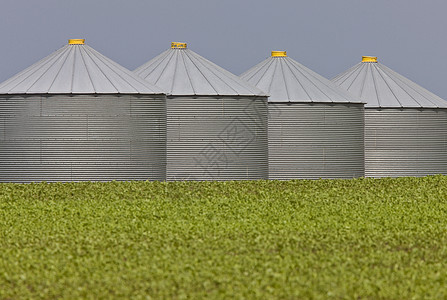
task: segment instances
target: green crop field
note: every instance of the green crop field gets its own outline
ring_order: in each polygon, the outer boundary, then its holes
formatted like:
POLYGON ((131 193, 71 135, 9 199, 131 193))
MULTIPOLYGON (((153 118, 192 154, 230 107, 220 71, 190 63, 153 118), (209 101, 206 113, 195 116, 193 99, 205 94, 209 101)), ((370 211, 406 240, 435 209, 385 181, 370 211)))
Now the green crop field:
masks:
POLYGON ((209 183, 189 182, 162 183, 158 182, 41 184, 22 185, 0 184, 0 299, 56 298, 203 299, 278 299, 346 299, 392 299, 447 298, 447 176, 431 176, 422 178, 298 181, 278 182, 274 181, 209 183))

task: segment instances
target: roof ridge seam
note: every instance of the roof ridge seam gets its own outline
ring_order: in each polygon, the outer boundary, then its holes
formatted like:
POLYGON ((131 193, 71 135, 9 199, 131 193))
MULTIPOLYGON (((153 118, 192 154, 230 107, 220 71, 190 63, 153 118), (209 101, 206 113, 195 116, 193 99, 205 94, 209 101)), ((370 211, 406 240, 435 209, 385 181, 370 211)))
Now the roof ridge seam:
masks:
POLYGON ((284 60, 280 59, 280 65, 284 82, 285 90, 286 90, 287 98, 290 99, 290 96, 288 88, 286 79, 283 66, 282 67, 283 61, 284 60))
MULTIPOLYGON (((251 93, 251 87, 254 87, 250 84, 249 83, 250 87, 245 87, 247 86, 241 84, 241 82, 246 82, 236 75, 224 68, 205 58, 190 50, 188 51, 193 54, 195 58, 196 56, 200 58, 196 60, 199 62, 205 67, 209 70, 220 79, 223 81, 222 77, 223 78, 226 78, 235 83, 241 87, 245 89, 248 89, 251 93), (223 74, 223 77, 219 76, 223 74), (212 66, 213 68, 209 67, 212 66)), ((257 89, 256 87, 253 88, 257 89)), ((225 83, 228 85, 226 82, 225 83)))
MULTIPOLYGON (((190 55, 189 56, 190 52, 189 51, 185 51, 186 55, 197 69, 202 75, 209 84, 215 91, 219 96, 219 92, 217 90, 211 83, 208 79, 203 73, 197 65, 193 60, 190 55)), ((200 64, 203 66, 214 75, 237 94, 237 91, 236 91, 213 72, 206 66, 202 63, 200 64)), ((194 60, 195 58, 199 64, 201 62, 196 58, 194 56, 194 60)))
MULTIPOLYGON (((38 77, 29 87, 26 92, 27 93, 42 77, 47 73, 49 69, 55 65, 60 59, 60 55, 61 55, 69 49, 67 46, 62 48, 65 49, 57 56, 56 56, 54 60, 46 70, 39 76, 38 77)), ((49 89, 45 92, 48 93, 49 89)))
MULTIPOLYGON (((347 90, 349 90, 353 84, 360 74, 362 69, 361 64, 357 64, 357 68, 353 69, 352 73, 353 71, 354 73, 357 69, 358 71, 358 73, 357 74, 352 81, 348 87, 347 90)), ((349 76, 345 79, 347 80, 350 76, 349 76)))
MULTIPOLYGON (((377 88, 377 84, 375 79, 373 71, 371 69, 370 74, 371 72, 371 76, 373 80, 373 84, 375 92, 377 97, 377 102, 378 100, 379 107, 381 107, 381 103, 379 95, 377 88)), ((372 65, 368 64, 368 68, 369 67, 372 65)), ((401 103, 398 100, 399 104, 401 103)))
POLYGON ((65 47, 64 47, 59 50, 49 55, 37 63, 29 67, 34 69, 35 70, 30 72, 32 73, 30 74, 16 84, 12 86, 9 90, 9 91, 15 88, 22 83, 28 79, 33 75, 39 71, 41 66, 39 65, 43 63, 43 67, 44 66, 50 65, 46 69, 30 86, 30 87, 26 90, 25 95, 29 90, 51 67, 57 60, 57 55, 59 52, 63 52, 65 47))
POLYGON ((195 89, 193 84, 192 79, 189 73, 188 68, 186 68, 186 63, 183 55, 181 55, 182 60, 184 65, 185 65, 185 69, 187 76, 189 80, 189 83, 192 89, 194 94, 196 94, 196 89, 195 89))
MULTIPOLYGON (((313 99, 312 98, 305 88, 301 81, 302 80, 299 80, 296 74, 295 74, 290 66, 290 65, 287 64, 287 66, 289 69, 291 73, 296 80, 299 84, 304 92, 312 103, 313 101, 313 99)), ((305 75, 300 72, 300 74, 304 76, 305 75)), ((296 66, 293 67, 296 68, 296 66)))
MULTIPOLYGON (((364 89, 366 83, 366 79, 368 74, 368 68, 366 64, 365 66, 366 70, 364 75, 363 78, 360 91, 360 96, 359 94, 360 99, 363 99, 363 95, 364 89)), ((380 108, 380 104, 378 99, 378 104, 380 108)), ((359 72, 359 76, 360 74, 362 72, 359 72)), ((362 67, 363 69, 363 64, 362 67)), ((367 103, 367 100, 366 101, 367 103)))
POLYGON ((240 95, 240 93, 228 83, 223 79, 225 78, 237 85, 242 89, 248 91, 255 96, 258 96, 260 92, 264 93, 256 87, 255 87, 250 84, 248 86, 241 84, 244 81, 236 75, 221 67, 208 60, 207 59, 196 54, 190 50, 186 51, 193 54, 193 56, 198 56, 202 59, 196 59, 200 63, 218 78, 238 95, 240 95), (214 66, 214 70, 205 64, 204 62, 211 65, 214 66), (200 61, 202 60, 205 62, 200 61))
MULTIPOLYGON (((404 82, 396 76, 399 81, 403 84, 404 84, 418 94, 434 105, 438 108, 440 107, 435 103, 433 102, 428 98, 426 97, 410 85, 409 84, 404 82)), ((406 90, 402 88, 402 86, 397 83, 395 79, 390 76, 389 76, 391 79, 413 99, 422 107, 423 107, 416 99, 409 94, 406 90)), ((395 73, 401 76, 403 76, 395 72, 389 68, 383 65, 381 66, 386 68, 384 69, 389 69, 394 76, 395 74, 393 73, 395 73)), ((416 85, 420 87, 419 85, 415 83, 408 79, 406 80, 408 80, 416 85)), ((424 89, 423 87, 420 88, 424 89)))
POLYGON ((171 87, 170 90, 173 91, 174 89, 175 80, 176 80, 177 69, 179 65, 178 61, 179 57, 179 53, 175 53, 175 58, 174 73, 172 77, 171 87))
POLYGON ((357 64, 351 67, 347 70, 343 72, 338 74, 333 78, 332 77, 331 81, 339 85, 342 85, 347 79, 351 77, 351 73, 357 68, 358 68, 359 64, 357 64), (339 81, 342 80, 342 82, 339 81), (345 77, 344 79, 342 78, 345 77))
POLYGON ((146 78, 155 71, 156 68, 168 57, 170 53, 169 50, 166 50, 161 53, 154 58, 148 61, 134 70, 133 72, 137 74, 142 78, 146 78), (149 68, 156 64, 157 63, 158 63, 149 73, 144 76, 140 75, 146 72, 149 68))
MULTIPOLYGON (((271 89, 273 84, 273 79, 275 76, 275 75, 278 65, 277 61, 273 61, 272 59, 273 69, 274 67, 272 74, 269 86, 268 87, 268 91, 266 91, 270 94, 271 89)), ((270 69, 271 65, 269 65, 268 69, 270 69)))
POLYGON ((40 69, 35 67, 42 65, 46 61, 53 56, 55 56, 57 53, 62 51, 62 48, 59 49, 55 51, 41 59, 27 68, 17 73, 10 78, 6 80, 0 84, 0 87, 4 87, 9 85, 19 78, 20 77, 25 76, 25 78, 21 81, 12 87, 14 88, 15 87, 27 79, 40 69), (26 74, 31 73, 28 75, 26 74))
POLYGON ((73 66, 72 77, 71 82, 70 89, 73 93, 74 85, 76 70, 76 62, 77 52, 75 51, 73 55, 73 66))
MULTIPOLYGON (((120 69, 120 71, 132 78, 134 74, 135 78, 134 79, 138 81, 139 77, 135 74, 116 63, 109 59, 92 48, 88 47, 86 48, 111 71, 114 73, 131 87, 138 93, 140 93, 139 89, 134 86, 131 82, 125 78, 118 72, 109 65, 113 65, 116 68, 120 69)), ((106 74, 100 69, 106 77, 117 90, 118 94, 121 91, 113 84, 112 80, 108 78, 106 74)), ((144 84, 145 88, 147 88, 152 92, 156 93, 155 92, 152 87, 146 86, 146 84, 144 84)), ((141 84, 146 83, 143 79, 142 80, 141 84)))
MULTIPOLYGON (((311 77, 323 84, 326 85, 310 73, 307 72, 307 70, 300 71, 301 65, 296 66, 299 63, 295 63, 292 59, 291 61, 295 68, 303 77, 307 78, 311 77), (305 71, 308 76, 307 76, 302 72, 305 71), (300 68, 298 68, 299 66, 300 68)), ((311 80, 308 81, 318 90, 324 95, 332 102, 334 101, 324 92, 311 80)), ((312 101, 314 100, 309 96, 312 101)), ((344 99, 348 101, 350 100, 346 99, 344 99)))
MULTIPOLYGON (((172 54, 165 57, 169 58, 167 62, 164 66, 158 77, 155 81, 154 83, 155 85, 158 84, 159 80, 160 80, 164 73, 167 69, 167 67, 172 59, 173 59, 175 52, 169 52, 166 54, 172 54)), ((152 71, 144 78, 146 78, 155 71, 155 69, 165 60, 163 59, 156 67, 152 69, 152 71)), ((172 92, 172 88, 170 91, 172 92)))
POLYGON ((258 85, 262 78, 264 78, 266 73, 271 67, 274 63, 274 60, 267 60, 265 64, 260 67, 258 71, 257 71, 255 75, 258 73, 265 67, 265 72, 259 78, 255 85, 256 86, 258 85))
POLYGON ((66 63, 71 51, 71 48, 67 48, 67 51, 64 51, 68 53, 67 54, 65 58, 58 71, 54 77, 53 80, 50 85, 47 92, 49 92, 54 84, 61 71, 65 64, 66 63))
MULTIPOLYGON (((267 60, 264 60, 259 63, 242 74, 241 75, 240 77, 244 77, 246 81, 250 81, 256 75, 267 65, 269 65, 269 61, 271 66, 272 62, 270 60, 266 59, 267 60), (251 73, 251 77, 250 75, 248 79, 247 76, 249 71, 251 73), (244 75, 245 74, 247 75, 244 75)), ((260 79, 259 79, 255 86, 259 83, 260 79)), ((265 68, 268 70, 269 67, 265 68)), ((263 76, 259 77, 262 78, 263 76)))
POLYGON ((82 51, 80 51, 81 56, 83 63, 84 67, 85 65, 86 72, 89 78, 91 84, 93 88, 95 93, 97 93, 98 90, 97 89, 92 78, 91 73, 90 75, 88 64, 87 65, 86 60, 84 56, 84 52, 82 51))
MULTIPOLYGON (((374 65, 374 67, 379 75, 380 75, 382 79, 390 90, 393 95, 396 99, 398 103, 399 103, 401 107, 405 107, 404 106, 400 100, 399 100, 397 96, 394 92, 390 85, 388 83, 378 67, 377 66, 379 65, 374 65)), ((401 88, 406 93, 421 107, 422 107, 420 103, 409 94, 398 84, 392 78, 388 76, 389 78, 395 82, 397 86, 401 88)))

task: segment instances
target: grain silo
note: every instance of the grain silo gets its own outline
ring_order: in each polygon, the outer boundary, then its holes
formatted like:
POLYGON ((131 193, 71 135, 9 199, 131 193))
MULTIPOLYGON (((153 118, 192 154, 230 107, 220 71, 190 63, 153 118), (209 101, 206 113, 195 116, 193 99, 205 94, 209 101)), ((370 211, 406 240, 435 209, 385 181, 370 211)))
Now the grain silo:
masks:
POLYGON ((173 43, 170 48, 135 70, 137 74, 151 83, 161 87, 168 93, 167 102, 167 180, 245 180, 268 179, 267 113, 267 96, 260 90, 187 48, 186 43, 173 43))
POLYGON ((79 181, 138 180, 164 180, 166 172, 165 160, 166 150, 166 97, 163 91, 84 44, 84 39, 71 39, 68 44, 6 81, 0 84, 0 182, 79 181))
POLYGON ((351 178, 364 176, 364 146, 363 142, 364 122, 364 106, 362 102, 336 86, 333 83, 288 57, 285 51, 272 51, 272 55, 240 76, 270 95, 269 102, 269 178, 282 180, 293 179, 345 178, 351 178))
POLYGON ((365 109, 365 176, 372 177, 424 176, 431 174, 447 174, 447 102, 389 68, 378 62, 376 57, 365 56, 360 63, 334 78, 333 82, 366 102, 365 109))

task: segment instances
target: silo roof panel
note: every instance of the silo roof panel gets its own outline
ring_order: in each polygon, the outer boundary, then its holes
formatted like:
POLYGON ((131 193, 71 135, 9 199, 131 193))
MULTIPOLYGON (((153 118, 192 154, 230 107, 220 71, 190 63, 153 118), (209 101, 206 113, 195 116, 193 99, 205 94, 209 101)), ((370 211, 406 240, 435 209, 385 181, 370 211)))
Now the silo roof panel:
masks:
POLYGON ((226 70, 220 67, 187 48, 172 48, 165 51, 153 59, 136 69, 134 72, 149 82, 158 85, 172 95, 226 95, 231 96, 235 95, 252 96, 266 96, 265 93, 226 70))
POLYGON ((447 108, 447 101, 441 98, 382 64, 377 62, 361 62, 344 72, 336 76, 332 81, 344 89, 366 102, 365 107, 380 108, 447 108))
POLYGON ((130 71, 104 56, 87 45, 81 44, 72 44, 65 46, 33 65, 4 82, 0 84, 0 94, 118 94, 164 94, 163 90, 143 80, 130 71))
POLYGON ((338 87, 325 78, 285 55, 279 56, 272 56, 242 74, 241 78, 256 86, 270 95, 269 102, 304 102, 339 103, 361 103, 361 101, 338 87))

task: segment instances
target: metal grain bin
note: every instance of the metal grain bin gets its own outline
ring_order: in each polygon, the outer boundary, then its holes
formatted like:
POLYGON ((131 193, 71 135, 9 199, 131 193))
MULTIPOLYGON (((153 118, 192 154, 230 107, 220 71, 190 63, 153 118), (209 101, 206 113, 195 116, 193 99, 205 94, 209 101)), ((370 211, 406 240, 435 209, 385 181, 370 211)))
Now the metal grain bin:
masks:
POLYGON ((267 96, 261 91, 227 71, 188 49, 185 43, 172 43, 172 47, 134 71, 137 74, 151 83, 161 87, 168 93, 167 105, 167 180, 252 180, 268 178, 267 111, 267 96))
POLYGON ((84 44, 84 40, 70 40, 68 44, 42 60, 8 80, 0 84, 0 182, 77 181, 144 180, 165 180, 166 172, 166 97, 162 90, 146 82, 130 71, 120 66, 84 44))
POLYGON ((360 63, 334 78, 333 82, 365 101, 365 168, 366 176, 374 177, 422 176, 436 174, 447 174, 447 102, 413 82, 378 62, 376 57, 365 56, 360 63))
POLYGON ((364 105, 360 100, 345 92, 326 79, 288 57, 285 51, 273 51, 272 56, 242 74, 241 77, 269 94, 269 178, 282 180, 295 179, 345 178, 364 177, 364 105))

